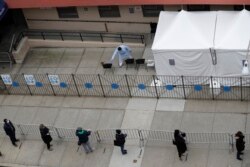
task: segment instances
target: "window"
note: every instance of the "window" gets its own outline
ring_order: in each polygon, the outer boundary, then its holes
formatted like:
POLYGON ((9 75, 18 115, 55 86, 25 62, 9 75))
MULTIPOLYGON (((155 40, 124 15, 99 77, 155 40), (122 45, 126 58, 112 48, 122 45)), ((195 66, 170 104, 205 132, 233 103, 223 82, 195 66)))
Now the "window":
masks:
MULTIPOLYGON (((244 6, 242 5, 234 5, 234 10, 236 11, 240 11, 244 9, 244 6)), ((250 11, 250 5, 245 5, 245 9, 249 11, 250 11)))
POLYGON ((64 7, 62 8, 57 8, 57 13, 58 11, 59 18, 79 18, 76 7, 64 7))
POLYGON ((134 7, 129 7, 129 13, 134 13, 134 7))
POLYGON ((120 17, 120 13, 119 8, 118 6, 99 6, 98 8, 100 17, 120 17))
POLYGON ((187 10, 190 11, 210 11, 210 6, 208 5, 187 5, 187 10))
POLYGON ((143 12, 143 16, 146 17, 159 17, 160 10, 161 11, 165 10, 163 9, 165 8, 161 5, 143 5, 142 8, 143 12))

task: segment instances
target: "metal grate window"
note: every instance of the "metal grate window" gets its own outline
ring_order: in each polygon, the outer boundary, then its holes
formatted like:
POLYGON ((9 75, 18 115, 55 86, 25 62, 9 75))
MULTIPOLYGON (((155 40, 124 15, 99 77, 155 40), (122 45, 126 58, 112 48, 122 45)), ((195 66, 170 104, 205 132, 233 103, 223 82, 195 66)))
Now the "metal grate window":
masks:
POLYGON ((79 18, 78 13, 76 7, 65 7, 61 8, 57 8, 57 13, 58 11, 59 18, 79 18))
POLYGON ((187 10, 190 11, 210 11, 210 6, 208 5, 187 5, 187 10))
POLYGON ((250 5, 244 5, 246 6, 242 5, 234 5, 234 10, 236 11, 240 11, 244 9, 244 8, 249 11, 250 11, 250 5))
POLYGON ((99 6, 98 8, 100 17, 120 17, 120 13, 119 8, 118 6, 99 6))
POLYGON ((159 17, 160 10, 161 11, 165 10, 164 9, 163 5, 143 5, 142 8, 143 12, 143 16, 146 17, 159 17))

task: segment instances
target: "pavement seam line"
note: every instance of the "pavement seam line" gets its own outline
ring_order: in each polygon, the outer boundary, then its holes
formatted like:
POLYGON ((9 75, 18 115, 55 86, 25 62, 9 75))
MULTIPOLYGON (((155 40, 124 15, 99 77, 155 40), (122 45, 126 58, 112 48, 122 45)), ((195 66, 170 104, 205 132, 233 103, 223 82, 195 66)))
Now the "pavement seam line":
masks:
MULTIPOLYGON (((206 163, 206 167, 208 166, 209 160, 210 151, 211 147, 211 143, 208 144, 208 149, 206 163)), ((215 116, 217 114, 213 113, 213 117, 212 128, 212 132, 210 133, 212 133, 214 128, 215 116)))
POLYGON ((81 63, 83 59, 83 58, 86 48, 83 48, 81 55, 81 57, 77 66, 76 65, 75 74, 77 72, 81 63))

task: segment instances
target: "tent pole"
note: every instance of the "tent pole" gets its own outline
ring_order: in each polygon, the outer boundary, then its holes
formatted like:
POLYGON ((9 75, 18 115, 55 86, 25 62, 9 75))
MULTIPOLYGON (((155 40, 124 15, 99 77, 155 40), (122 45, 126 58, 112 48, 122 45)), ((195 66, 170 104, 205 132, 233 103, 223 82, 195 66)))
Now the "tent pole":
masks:
POLYGON ((247 48, 246 60, 248 59, 250 46, 250 41, 249 39, 248 50, 247 48))

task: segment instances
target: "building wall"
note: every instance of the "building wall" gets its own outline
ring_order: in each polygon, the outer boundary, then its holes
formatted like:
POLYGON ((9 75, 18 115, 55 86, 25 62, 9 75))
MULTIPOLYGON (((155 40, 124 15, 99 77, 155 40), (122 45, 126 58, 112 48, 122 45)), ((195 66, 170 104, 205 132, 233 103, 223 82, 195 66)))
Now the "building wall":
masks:
MULTIPOLYGON (((98 7, 77 7, 79 18, 75 18, 65 19, 59 18, 56 8, 26 9, 22 9, 27 22, 28 27, 31 29, 45 29, 64 30, 87 31, 113 32, 120 32, 143 33, 150 33, 150 22, 157 22, 159 17, 144 17, 142 11, 141 6, 120 6, 119 8, 121 17, 111 18, 102 18, 99 16, 98 7), (134 13, 129 13, 129 7, 135 7, 134 13)), ((177 6, 164 6, 164 11, 177 11, 182 9, 186 9, 186 6, 181 6, 175 5, 177 6)), ((217 6, 215 5, 210 7, 211 10, 233 10, 233 6, 217 6)))

